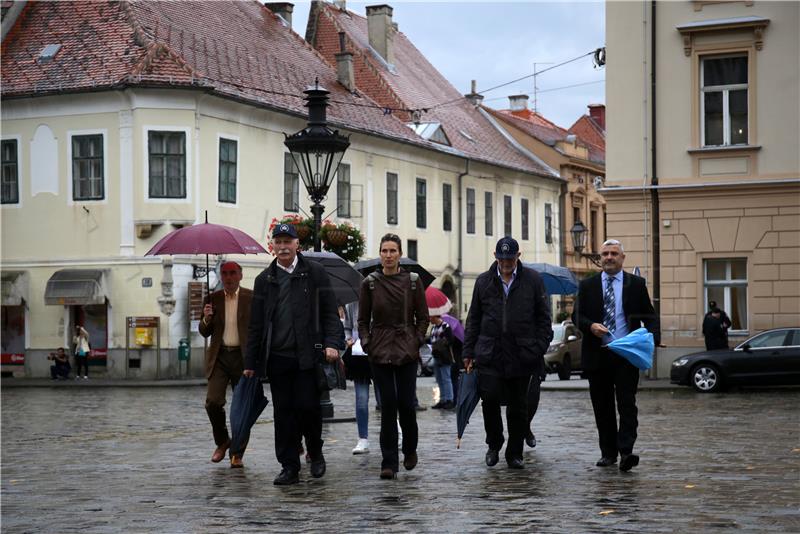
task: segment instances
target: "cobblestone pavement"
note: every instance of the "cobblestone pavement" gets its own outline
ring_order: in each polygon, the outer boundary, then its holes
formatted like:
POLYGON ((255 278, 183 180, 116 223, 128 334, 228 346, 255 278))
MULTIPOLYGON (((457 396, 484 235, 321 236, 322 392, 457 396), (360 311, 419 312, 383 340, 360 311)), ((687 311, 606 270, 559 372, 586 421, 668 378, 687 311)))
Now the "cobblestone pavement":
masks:
MULTIPOLYGON (((475 411, 460 451, 455 448, 455 413, 430 410, 418 413, 420 429, 419 466, 412 472, 401 471, 396 481, 379 481, 378 413, 370 409, 370 455, 351 455, 357 436, 354 422, 327 424, 324 433, 328 472, 323 479, 311 479, 306 468, 298 485, 282 489, 271 484, 279 469, 274 457, 271 406, 254 429, 243 471, 208 462, 214 446, 203 406, 205 388, 3 388, 2 394, 2 532, 118 532, 409 531, 439 532, 490 531, 547 532, 765 532, 800 532, 800 389, 740 390, 720 395, 698 395, 686 389, 639 392, 640 424, 637 448, 643 462, 629 474, 593 466, 599 456, 588 391, 545 391, 533 426, 540 445, 525 452, 526 470, 512 472, 502 462, 491 469, 483 464, 485 449, 480 407, 475 411)), ((353 391, 334 393, 337 417, 353 415, 353 391)), ((429 377, 418 382, 420 401, 430 406, 434 383, 429 377)))

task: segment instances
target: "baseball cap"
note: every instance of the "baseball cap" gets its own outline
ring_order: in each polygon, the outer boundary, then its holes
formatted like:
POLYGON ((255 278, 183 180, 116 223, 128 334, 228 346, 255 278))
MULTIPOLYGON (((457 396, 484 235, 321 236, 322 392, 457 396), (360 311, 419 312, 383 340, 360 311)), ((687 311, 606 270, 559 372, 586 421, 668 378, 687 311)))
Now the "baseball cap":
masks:
POLYGON ((274 227, 272 234, 272 239, 282 235, 287 235, 293 238, 298 238, 298 235, 294 226, 294 225, 286 223, 280 223, 274 227))
POLYGON ((498 259, 515 259, 519 251, 519 243, 514 239, 508 236, 502 238, 496 243, 495 256, 498 259))

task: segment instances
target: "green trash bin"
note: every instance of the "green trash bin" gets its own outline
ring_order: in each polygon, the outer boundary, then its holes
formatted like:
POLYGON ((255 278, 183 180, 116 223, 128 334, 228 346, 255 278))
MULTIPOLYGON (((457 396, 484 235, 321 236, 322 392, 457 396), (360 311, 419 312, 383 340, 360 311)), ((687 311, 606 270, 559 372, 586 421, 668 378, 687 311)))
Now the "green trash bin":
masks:
POLYGON ((186 361, 188 362, 190 358, 191 350, 190 344, 188 338, 180 338, 178 345, 178 357, 179 361, 186 361))

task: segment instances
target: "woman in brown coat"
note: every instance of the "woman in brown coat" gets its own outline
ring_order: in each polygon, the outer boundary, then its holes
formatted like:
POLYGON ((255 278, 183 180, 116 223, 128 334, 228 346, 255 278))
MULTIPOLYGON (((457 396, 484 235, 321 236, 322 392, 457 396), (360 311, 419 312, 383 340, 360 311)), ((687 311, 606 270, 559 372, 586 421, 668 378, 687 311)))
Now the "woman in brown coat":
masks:
POLYGON ((361 286, 359 305, 358 329, 363 348, 368 355, 372 370, 373 381, 381 400, 381 421, 380 442, 383 458, 380 479, 394 479, 399 468, 397 420, 398 416, 403 435, 403 465, 409 471, 417 465, 417 453, 418 431, 414 403, 419 349, 424 340, 429 320, 423 285, 418 275, 400 269, 399 262, 402 255, 401 239, 395 234, 387 234, 381 238, 380 251, 381 268, 365 278, 361 286))

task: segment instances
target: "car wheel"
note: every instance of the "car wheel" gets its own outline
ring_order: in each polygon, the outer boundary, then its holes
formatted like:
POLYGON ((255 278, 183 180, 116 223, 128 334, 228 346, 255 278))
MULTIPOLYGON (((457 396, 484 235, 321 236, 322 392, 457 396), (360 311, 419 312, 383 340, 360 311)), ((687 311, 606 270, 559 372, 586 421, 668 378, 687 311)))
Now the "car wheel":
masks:
POLYGON ((558 369, 558 376, 560 380, 569 380, 571 377, 571 358, 569 354, 566 354, 563 359, 561 364, 558 369))
POLYGON ((722 379, 718 367, 712 364, 703 363, 694 367, 690 373, 691 383, 694 389, 702 393, 707 393, 720 391, 722 379))

